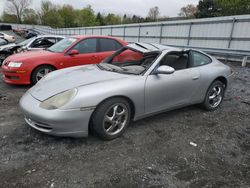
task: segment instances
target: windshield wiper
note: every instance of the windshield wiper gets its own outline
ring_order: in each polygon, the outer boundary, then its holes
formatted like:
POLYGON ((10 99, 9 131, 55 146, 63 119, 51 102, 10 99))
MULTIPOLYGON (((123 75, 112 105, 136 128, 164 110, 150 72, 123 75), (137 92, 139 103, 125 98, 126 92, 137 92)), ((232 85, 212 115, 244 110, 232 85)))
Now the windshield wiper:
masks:
POLYGON ((113 69, 109 67, 108 67, 106 63, 101 63, 96 65, 103 70, 112 71, 113 69))
POLYGON ((120 71, 118 69, 122 70, 124 69, 120 67, 112 64, 104 63, 100 63, 102 64, 98 64, 100 65, 104 68, 109 70, 113 70, 111 71, 115 70, 116 71, 120 71))
POLYGON ((129 70, 125 68, 114 65, 109 64, 105 63, 104 63, 97 64, 98 67, 103 70, 114 72, 121 73, 121 74, 125 74, 138 75, 137 73, 129 72, 129 70), (113 67, 117 67, 121 70, 119 70, 113 67))

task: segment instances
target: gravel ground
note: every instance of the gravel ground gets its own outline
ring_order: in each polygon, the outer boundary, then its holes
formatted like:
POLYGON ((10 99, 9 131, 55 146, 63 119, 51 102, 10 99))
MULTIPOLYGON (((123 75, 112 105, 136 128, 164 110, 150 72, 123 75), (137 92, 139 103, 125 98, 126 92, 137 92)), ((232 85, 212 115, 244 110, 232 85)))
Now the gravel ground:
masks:
POLYGON ((93 136, 86 139, 58 138, 45 135, 30 128, 26 125, 18 106, 18 100, 28 87, 12 86, 6 85, 0 80, 0 187, 7 187, 91 187, 185 187, 197 188, 206 187, 250 187, 250 68, 244 68, 231 64, 235 72, 233 83, 226 94, 222 107, 215 112, 206 112, 195 106, 185 108, 162 114, 133 123, 126 133, 121 137, 113 141, 105 142, 93 136), (193 146, 189 142, 194 142, 197 146, 193 146))

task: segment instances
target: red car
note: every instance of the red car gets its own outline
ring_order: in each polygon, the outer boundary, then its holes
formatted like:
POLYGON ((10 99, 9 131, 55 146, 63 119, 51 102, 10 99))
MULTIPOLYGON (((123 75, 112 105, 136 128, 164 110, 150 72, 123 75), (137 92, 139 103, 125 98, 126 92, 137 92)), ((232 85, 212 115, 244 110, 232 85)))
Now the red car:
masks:
POLYGON ((3 63, 2 67, 3 75, 3 79, 6 83, 13 84, 34 84, 40 80, 44 76, 50 72, 59 69, 75 66, 89 64, 93 64, 100 63, 103 59, 107 57, 120 48, 127 45, 125 41, 113 37, 99 36, 74 36, 62 40, 46 50, 37 51, 33 52, 28 52, 16 54, 8 57, 3 63))

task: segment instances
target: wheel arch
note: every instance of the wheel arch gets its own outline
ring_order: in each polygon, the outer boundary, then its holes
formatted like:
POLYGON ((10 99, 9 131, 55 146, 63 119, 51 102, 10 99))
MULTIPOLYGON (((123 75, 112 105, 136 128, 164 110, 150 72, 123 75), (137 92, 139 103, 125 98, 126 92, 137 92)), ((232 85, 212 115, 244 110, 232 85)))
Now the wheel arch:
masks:
POLYGON ((226 89, 228 84, 228 80, 223 76, 220 76, 218 77, 214 80, 213 81, 210 85, 215 81, 217 81, 217 80, 222 82, 225 86, 225 90, 226 89))
POLYGON ((126 96, 122 95, 114 95, 116 96, 112 96, 104 99, 100 102, 99 103, 96 107, 94 111, 91 115, 88 127, 90 131, 91 129, 92 119, 95 112, 98 107, 105 102, 114 98, 122 98, 126 100, 129 104, 131 108, 131 119, 133 119, 135 114, 135 104, 132 99, 126 96))
POLYGON ((54 70, 58 70, 57 69, 54 65, 47 63, 43 63, 45 64, 40 64, 34 67, 32 71, 31 70, 30 78, 30 82, 32 82, 32 76, 35 70, 40 67, 43 66, 49 66, 54 68, 54 70))

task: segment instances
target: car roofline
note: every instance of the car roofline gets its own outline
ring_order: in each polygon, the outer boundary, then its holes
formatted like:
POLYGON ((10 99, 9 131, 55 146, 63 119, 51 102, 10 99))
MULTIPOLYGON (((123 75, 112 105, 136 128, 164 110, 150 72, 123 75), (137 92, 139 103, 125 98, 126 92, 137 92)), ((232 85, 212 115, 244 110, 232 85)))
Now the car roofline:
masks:
POLYGON ((140 52, 144 54, 147 53, 157 52, 170 51, 183 51, 183 49, 179 48, 177 48, 165 45, 162 45, 154 43, 132 43, 126 46, 126 47, 132 50, 140 52))
POLYGON ((45 37, 54 37, 67 38, 65 36, 55 35, 38 35, 37 38, 40 37, 38 38, 45 37))

